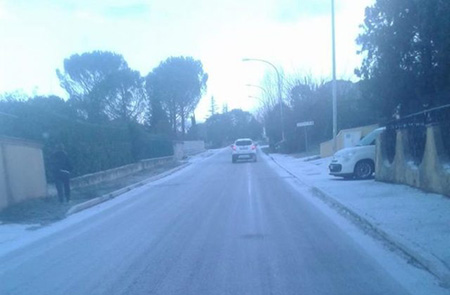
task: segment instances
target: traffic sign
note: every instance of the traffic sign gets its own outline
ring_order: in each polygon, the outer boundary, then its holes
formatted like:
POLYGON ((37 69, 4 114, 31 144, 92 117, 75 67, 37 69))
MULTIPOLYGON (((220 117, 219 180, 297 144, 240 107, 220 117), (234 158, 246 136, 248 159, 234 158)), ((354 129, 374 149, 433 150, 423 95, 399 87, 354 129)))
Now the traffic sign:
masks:
POLYGON ((314 125, 314 121, 304 121, 306 122, 301 122, 296 124, 297 128, 298 127, 313 126, 314 125))

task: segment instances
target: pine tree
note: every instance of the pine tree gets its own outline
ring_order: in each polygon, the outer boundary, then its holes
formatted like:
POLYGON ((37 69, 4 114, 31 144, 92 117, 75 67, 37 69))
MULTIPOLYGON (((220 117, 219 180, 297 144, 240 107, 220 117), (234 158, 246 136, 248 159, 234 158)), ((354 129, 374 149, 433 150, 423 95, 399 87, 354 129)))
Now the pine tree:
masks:
POLYGON ((212 116, 216 113, 217 107, 214 97, 215 96, 211 96, 210 107, 209 113, 210 111, 210 116, 212 116))
POLYGON ((223 114, 228 113, 228 106, 225 102, 222 106, 222 112, 223 114))

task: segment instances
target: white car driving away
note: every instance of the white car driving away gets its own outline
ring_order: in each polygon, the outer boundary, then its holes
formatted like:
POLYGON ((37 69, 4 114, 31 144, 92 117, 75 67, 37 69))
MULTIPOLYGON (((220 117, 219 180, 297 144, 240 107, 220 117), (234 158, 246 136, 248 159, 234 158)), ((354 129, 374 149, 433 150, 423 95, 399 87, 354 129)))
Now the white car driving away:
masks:
POLYGON ((255 163, 257 160, 256 149, 256 145, 251 139, 247 138, 243 138, 241 139, 237 139, 234 144, 231 145, 232 151, 232 163, 234 163, 239 159, 244 159, 253 160, 255 163))
POLYGON ((377 136, 386 129, 383 127, 374 130, 365 136, 355 147, 345 148, 335 153, 329 166, 330 175, 348 178, 367 179, 371 177, 375 171, 375 144, 377 136))

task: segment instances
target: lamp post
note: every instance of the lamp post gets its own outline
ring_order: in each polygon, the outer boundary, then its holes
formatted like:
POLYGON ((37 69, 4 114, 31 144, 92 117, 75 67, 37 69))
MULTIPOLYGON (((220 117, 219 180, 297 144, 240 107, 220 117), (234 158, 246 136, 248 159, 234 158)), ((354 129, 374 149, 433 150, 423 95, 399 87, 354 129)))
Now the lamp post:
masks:
POLYGON ((336 151, 336 146, 337 126, 337 91, 336 86, 337 88, 336 81, 336 60, 335 37, 335 9, 334 0, 331 0, 332 28, 332 74, 333 78, 332 85, 332 105, 333 127, 333 150, 336 151))
POLYGON ((268 95, 268 91, 264 88, 260 86, 252 84, 246 84, 245 86, 258 88, 264 91, 265 94, 268 95))
POLYGON ((278 89, 278 95, 280 107, 281 132, 282 140, 283 142, 285 139, 284 132, 284 128, 283 109, 282 101, 281 84, 281 77, 277 67, 270 62, 266 60, 260 59, 247 58, 243 58, 242 60, 243 62, 250 61, 255 61, 265 63, 271 66, 275 71, 277 75, 278 89))
POLYGON ((258 100, 258 101, 262 102, 262 99, 259 97, 249 95, 248 97, 254 99, 258 100))
MULTIPOLYGON (((270 97, 268 90, 260 86, 252 84, 247 84, 244 86, 251 87, 252 87, 260 89, 263 91, 267 99, 268 98, 270 97)), ((265 103, 263 99, 259 98, 257 99, 264 105, 265 103)))
MULTIPOLYGON (((266 123, 264 118, 264 114, 263 116, 263 137, 266 139, 267 138, 266 133, 266 123)), ((247 97, 258 100, 260 103, 264 104, 263 98, 262 100, 260 97, 258 97, 250 95, 247 97)), ((254 86, 262 89, 265 90, 264 88, 254 85, 248 84, 245 86, 254 86)))

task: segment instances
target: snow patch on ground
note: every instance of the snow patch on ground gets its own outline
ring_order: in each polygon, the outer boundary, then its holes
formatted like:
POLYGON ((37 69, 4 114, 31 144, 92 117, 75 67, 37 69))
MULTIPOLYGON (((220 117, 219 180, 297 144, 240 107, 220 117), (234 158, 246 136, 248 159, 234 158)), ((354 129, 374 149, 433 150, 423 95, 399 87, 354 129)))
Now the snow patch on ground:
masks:
POLYGON ((218 154, 224 149, 217 149, 215 150, 208 150, 188 158, 186 162, 192 164, 181 170, 155 181, 125 193, 123 195, 80 212, 72 215, 65 219, 55 223, 46 226, 42 226, 38 224, 0 224, 0 257, 17 249, 34 242, 40 239, 79 224, 102 211, 107 210, 116 206, 124 207, 130 204, 123 205, 124 201, 130 203, 139 195, 142 190, 146 190, 150 186, 157 185, 179 176, 180 173, 188 173, 194 165, 218 154))
POLYGON ((443 165, 443 169, 446 173, 450 173, 450 163, 447 163, 443 165))
MULTIPOLYGON (((285 179, 299 192, 299 196, 307 200, 322 211, 329 218, 342 229, 358 244, 378 262, 386 271, 394 277, 412 294, 448 294, 448 290, 440 286, 440 282, 432 275, 428 272, 420 268, 415 267, 411 267, 410 262, 404 257, 393 252, 384 244, 375 239, 360 227, 355 225, 342 215, 337 212, 334 208, 329 206, 312 193, 311 186, 307 179, 298 177, 285 179), (300 178, 300 183, 296 180, 300 178)), ((294 166, 303 171, 317 171, 317 169, 309 167, 299 167, 305 163, 300 159, 288 158, 290 156, 270 154, 278 160, 283 159, 294 166)), ((271 161, 268 163, 283 177, 289 173, 282 169, 275 163, 271 161)), ((319 167, 327 167, 331 159, 321 159, 312 164, 319 167)), ((316 175, 308 177, 311 179, 320 177, 316 175)), ((352 194, 351 189, 345 193, 352 194)), ((325 175, 329 180, 334 179, 325 175)), ((284 168, 285 163, 279 166, 284 168)))
POLYGON ((404 185, 379 182, 374 180, 347 180, 329 175, 328 168, 331 158, 325 158, 306 162, 302 159, 296 159, 287 155, 271 154, 270 156, 280 165, 305 183, 322 191, 348 208, 367 219, 385 232, 398 238, 416 248, 421 249, 431 256, 435 257, 446 265, 450 267, 450 197, 425 192, 415 188, 404 185))

